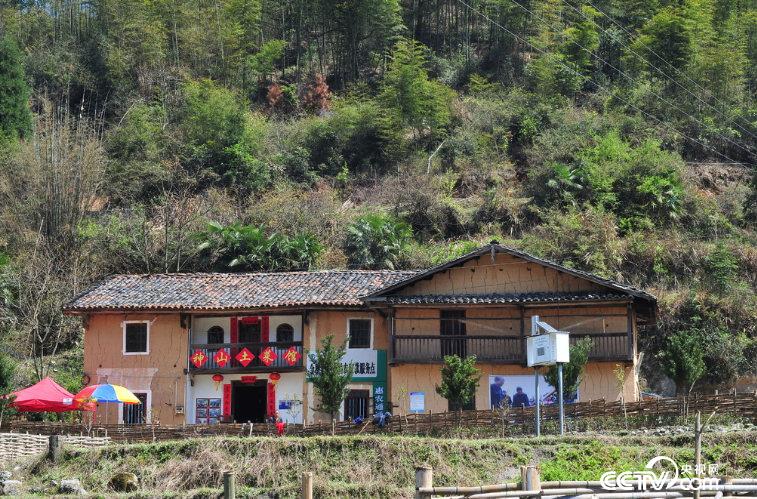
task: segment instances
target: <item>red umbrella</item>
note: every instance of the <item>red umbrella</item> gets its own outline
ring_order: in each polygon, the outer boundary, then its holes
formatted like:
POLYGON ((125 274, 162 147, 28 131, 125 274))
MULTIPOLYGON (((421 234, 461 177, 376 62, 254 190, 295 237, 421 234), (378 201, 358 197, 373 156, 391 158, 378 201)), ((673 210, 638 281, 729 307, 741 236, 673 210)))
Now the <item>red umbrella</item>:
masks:
POLYGON ((62 412, 78 410, 94 410, 93 404, 82 404, 76 401, 73 395, 48 377, 32 386, 9 394, 15 397, 11 402, 11 406, 22 412, 62 412))

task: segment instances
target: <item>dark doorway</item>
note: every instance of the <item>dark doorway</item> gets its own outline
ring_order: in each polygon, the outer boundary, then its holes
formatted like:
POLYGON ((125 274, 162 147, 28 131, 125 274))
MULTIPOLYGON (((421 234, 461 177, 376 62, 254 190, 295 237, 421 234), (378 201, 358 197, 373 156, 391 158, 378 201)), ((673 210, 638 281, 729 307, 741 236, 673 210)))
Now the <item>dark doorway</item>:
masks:
POLYGON ((232 383, 232 415, 235 422, 239 423, 254 422, 256 423, 265 421, 267 406, 267 390, 266 381, 250 384, 246 384, 239 382, 232 383))
POLYGON ((440 313, 440 336, 449 338, 441 338, 441 352, 442 356, 457 355, 462 358, 467 357, 467 348, 466 339, 462 337, 466 336, 465 315, 465 310, 442 310, 440 313))
POLYGON ((140 400, 140 404, 123 404, 123 424, 128 425, 137 425, 146 423, 147 399, 147 393, 134 393, 135 397, 140 400))
POLYGON ((261 339, 261 325, 259 321, 251 324, 240 323, 238 333, 238 341, 241 343, 260 343, 261 339))

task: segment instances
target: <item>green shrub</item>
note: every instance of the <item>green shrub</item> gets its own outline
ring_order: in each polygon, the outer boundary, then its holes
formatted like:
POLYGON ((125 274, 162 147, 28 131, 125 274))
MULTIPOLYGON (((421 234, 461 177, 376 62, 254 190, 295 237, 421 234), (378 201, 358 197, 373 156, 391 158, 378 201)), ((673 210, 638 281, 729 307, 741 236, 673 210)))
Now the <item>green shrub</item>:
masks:
POLYGON ((348 227, 344 250, 347 256, 349 268, 382 269, 392 269, 396 268, 402 253, 412 237, 412 231, 406 223, 389 215, 377 213, 362 216, 348 227))

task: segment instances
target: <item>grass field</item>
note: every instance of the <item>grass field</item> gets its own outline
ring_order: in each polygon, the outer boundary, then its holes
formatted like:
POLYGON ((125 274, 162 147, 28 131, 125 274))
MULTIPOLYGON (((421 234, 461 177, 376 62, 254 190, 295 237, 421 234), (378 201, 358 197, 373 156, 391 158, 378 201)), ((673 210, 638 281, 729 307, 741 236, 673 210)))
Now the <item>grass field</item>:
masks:
MULTIPOLYGON (((412 497, 415 464, 425 463, 434 466, 434 485, 473 485, 517 480, 520 465, 538 464, 543 480, 578 479, 596 479, 606 470, 628 470, 641 468, 652 457, 663 454, 675 459, 680 464, 694 464, 693 439, 690 435, 657 437, 584 435, 584 436, 463 440, 389 436, 284 438, 210 438, 115 446, 98 450, 68 450, 60 463, 53 465, 43 459, 29 461, 14 473, 22 479, 27 493, 46 493, 52 480, 79 478, 88 492, 110 497, 114 495, 108 488, 109 479, 117 472, 133 472, 138 476, 140 487, 133 497, 215 497, 220 491, 223 470, 236 471, 239 492, 244 497, 273 492, 282 497, 296 497, 302 471, 314 471, 316 497, 412 497)), ((757 432, 706 434, 703 461, 718 464, 720 473, 741 477, 757 477, 757 432)))

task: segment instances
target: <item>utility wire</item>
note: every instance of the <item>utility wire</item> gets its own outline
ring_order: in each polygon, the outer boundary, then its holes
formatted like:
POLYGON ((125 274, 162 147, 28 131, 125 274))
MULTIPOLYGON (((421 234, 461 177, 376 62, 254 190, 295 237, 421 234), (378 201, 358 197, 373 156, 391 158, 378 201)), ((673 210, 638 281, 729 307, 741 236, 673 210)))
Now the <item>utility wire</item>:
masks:
MULTIPOLYGON (((621 42, 621 44, 647 63, 653 68, 661 73, 693 97, 714 110, 723 116, 728 118, 723 111, 719 111, 716 107, 704 100, 657 67, 653 65, 650 61, 634 50, 628 45, 621 42)), ((691 78, 685 73, 674 66, 650 47, 645 49, 695 86, 699 90, 704 93, 708 93, 708 90, 691 78)), ((583 0, 590 6, 616 26, 632 38, 634 35, 614 19, 588 0, 583 0)), ((594 24, 602 29, 604 33, 609 35, 609 33, 592 19, 587 16, 578 8, 569 3, 567 0, 562 0, 568 5, 594 24)), ((734 120, 733 124, 752 137, 757 139, 757 136, 746 129, 734 120)), ((714 100, 724 106, 728 104, 717 98, 713 93, 709 92, 714 100)))
MULTIPOLYGON (((685 134, 673 126, 664 122, 660 119, 646 111, 641 109, 622 97, 616 95, 616 97, 630 107, 661 124, 662 124, 674 130, 687 139, 705 148, 710 150, 722 158, 733 163, 744 164, 727 156, 716 149, 693 138, 685 134)), ((515 38, 528 45, 540 53, 546 55, 547 51, 538 47, 531 42, 497 22, 483 12, 473 7, 464 0, 456 0, 462 5, 469 9, 499 28, 503 30, 515 38)), ((580 73, 565 63, 559 62, 559 64, 575 75, 583 77, 580 73)), ((592 79, 587 77, 587 80, 593 83, 598 87, 606 91, 610 89, 592 79)))
MULTIPOLYGON (((586 52, 590 57, 592 56, 610 67, 622 75, 634 84, 638 85, 638 82, 626 72, 619 68, 590 50, 580 43, 575 41, 573 43, 586 52)), ((671 107, 676 109, 693 121, 705 128, 707 127, 701 120, 690 114, 672 102, 666 99, 654 91, 650 91, 657 99, 671 107)), ((509 1, 514 4, 532 16, 537 18, 546 26, 550 28, 556 28, 552 24, 526 7, 514 0, 509 1)), ((754 152, 725 136, 716 132, 715 135, 729 142, 735 146, 741 149, 749 155, 754 156, 754 152)))

